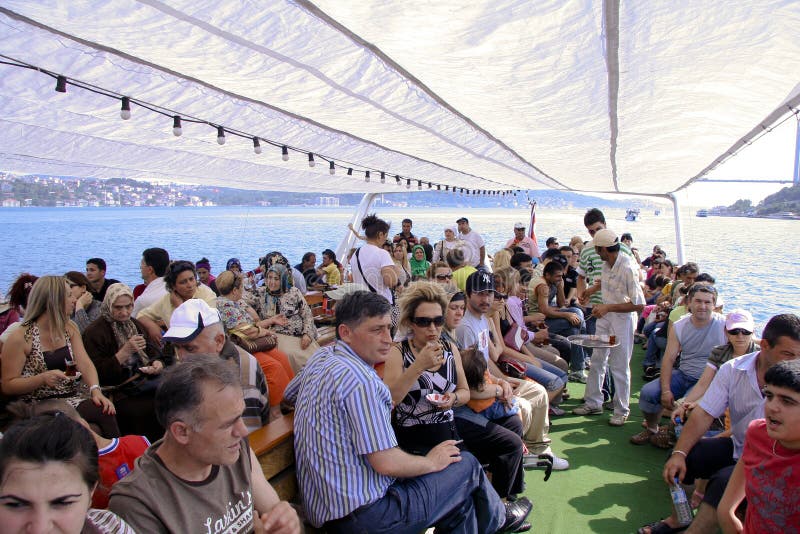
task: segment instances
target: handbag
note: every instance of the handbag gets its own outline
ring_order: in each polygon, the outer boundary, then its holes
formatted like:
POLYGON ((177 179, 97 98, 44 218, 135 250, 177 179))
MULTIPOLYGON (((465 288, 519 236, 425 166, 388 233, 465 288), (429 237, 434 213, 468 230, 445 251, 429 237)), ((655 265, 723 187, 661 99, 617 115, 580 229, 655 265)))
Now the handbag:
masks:
POLYGON ((498 368, 506 375, 512 378, 520 379, 524 380, 526 377, 526 370, 527 366, 523 363, 513 358, 504 357, 498 361, 498 368))
POLYGON ((244 334, 238 327, 229 331, 232 341, 243 349, 252 354, 256 352, 267 352, 274 349, 278 345, 278 340, 276 335, 270 332, 263 336, 257 337, 251 337, 244 334))
POLYGON ((503 337, 506 346, 519 352, 529 339, 529 334, 528 330, 515 323, 511 326, 503 337))

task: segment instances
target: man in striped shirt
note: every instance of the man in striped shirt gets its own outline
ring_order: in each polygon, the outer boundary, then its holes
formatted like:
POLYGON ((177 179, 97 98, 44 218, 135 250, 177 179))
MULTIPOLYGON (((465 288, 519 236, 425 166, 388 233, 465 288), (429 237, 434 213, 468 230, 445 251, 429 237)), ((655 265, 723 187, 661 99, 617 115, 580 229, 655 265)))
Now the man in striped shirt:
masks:
POLYGON ((329 532, 420 532, 432 526, 443 532, 486 533, 515 530, 523 523, 529 511, 516 502, 504 505, 486 478, 477 460, 469 453, 461 453, 453 440, 444 441, 424 456, 409 455, 399 448, 390 420, 392 405, 390 392, 374 370, 374 365, 385 361, 392 346, 389 302, 372 292, 359 291, 346 296, 336 306, 337 344, 318 351, 287 387, 284 401, 295 405, 294 442, 299 485, 304 499, 306 513, 312 524, 329 532))

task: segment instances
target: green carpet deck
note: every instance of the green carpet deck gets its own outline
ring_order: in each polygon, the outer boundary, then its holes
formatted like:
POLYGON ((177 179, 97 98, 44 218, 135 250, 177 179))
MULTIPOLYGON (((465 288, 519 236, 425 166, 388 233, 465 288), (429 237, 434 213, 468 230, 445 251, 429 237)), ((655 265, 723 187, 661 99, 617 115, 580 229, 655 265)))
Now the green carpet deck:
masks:
POLYGON ((643 382, 641 376, 642 348, 636 344, 631 365, 632 373, 631 416, 623 427, 608 426, 609 410, 602 415, 580 417, 571 414, 571 410, 580 404, 585 388, 583 384, 570 383, 568 390, 572 398, 561 405, 569 414, 552 419, 550 435, 554 452, 570 461, 570 470, 554 472, 548 482, 543 481, 544 471, 530 469, 526 474, 526 494, 534 503, 534 510, 530 517, 533 527, 531 531, 541 534, 569 534, 590 532, 615 534, 636 532, 639 526, 670 514, 669 490, 660 477, 667 452, 649 445, 635 446, 629 443, 628 438, 641 430, 641 413, 638 407, 638 396, 643 382))

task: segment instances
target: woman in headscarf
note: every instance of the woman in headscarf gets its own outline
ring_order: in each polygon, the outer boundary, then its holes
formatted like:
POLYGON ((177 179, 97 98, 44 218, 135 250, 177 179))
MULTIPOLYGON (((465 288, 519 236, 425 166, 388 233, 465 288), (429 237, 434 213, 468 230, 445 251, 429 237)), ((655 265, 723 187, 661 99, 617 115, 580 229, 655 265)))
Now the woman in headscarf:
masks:
MULTIPOLYGON (((269 319, 260 320, 255 310, 243 300, 243 275, 232 271, 225 271, 217 276, 216 281, 220 294, 216 304, 222 322, 226 332, 237 331, 251 338, 259 338, 273 332, 270 328, 277 324, 284 324, 288 321, 281 315, 276 315, 269 319)), ((271 419, 281 417, 280 404, 285 388, 294 376, 294 372, 286 354, 276 347, 271 350, 252 352, 263 371, 268 384, 270 411, 271 419)))
MULTIPOLYGON (((440 240, 434 247, 433 258, 433 262, 442 261, 446 261, 447 252, 457 247, 463 248, 467 247, 466 243, 462 240, 458 238, 458 230, 456 226, 449 226, 444 229, 444 239, 440 240)), ((469 258, 466 259, 471 262, 471 253, 469 258)))
POLYGON ((156 420, 154 409, 154 398, 159 376, 164 367, 163 356, 157 343, 152 340, 140 322, 131 317, 134 299, 131 289, 125 284, 117 283, 109 286, 102 304, 99 318, 86 328, 83 335, 84 346, 96 368, 102 384, 111 390, 117 410, 117 419, 122 434, 146 435, 152 442, 163 436, 163 429, 156 420))
POLYGON ((411 270, 412 280, 414 281, 426 278, 428 269, 431 263, 427 261, 424 248, 420 245, 414 245, 412 249, 411 257, 409 261, 411 270))
POLYGON ((304 297, 297 288, 293 287, 291 275, 283 264, 275 263, 267 269, 264 286, 259 289, 258 312, 261 319, 269 319, 278 316, 282 316, 286 319, 284 324, 276 323, 272 329, 278 338, 278 349, 288 356, 294 372, 299 371, 309 359, 320 347, 316 341, 317 333, 312 311, 304 297))

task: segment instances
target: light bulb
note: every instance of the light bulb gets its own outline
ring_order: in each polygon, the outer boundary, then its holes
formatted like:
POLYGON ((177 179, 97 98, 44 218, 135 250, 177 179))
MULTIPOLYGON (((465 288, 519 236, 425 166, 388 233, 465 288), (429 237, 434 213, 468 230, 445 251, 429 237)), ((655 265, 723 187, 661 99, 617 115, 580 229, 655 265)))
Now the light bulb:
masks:
POLYGON ((380 182, 381 184, 385 184, 386 179, 385 172, 382 171, 380 174, 380 182))
POLYGON ((409 189, 410 189, 411 185, 411 180, 409 179, 407 179, 406 184, 406 188, 409 189))
POLYGON ((66 93, 67 80, 65 76, 59 76, 61 75, 57 76, 57 81, 55 89, 56 92, 65 93, 66 93))
POLYGON ((218 126, 217 129, 217 141, 219 145, 224 145, 226 141, 224 128, 222 126, 218 126))
POLYGON ((260 145, 260 142, 258 137, 253 137, 253 143, 254 151, 257 155, 262 153, 262 149, 260 145))
POLYGON ((182 129, 181 120, 180 116, 176 115, 174 116, 173 117, 173 127, 172 131, 174 136, 178 137, 182 135, 182 129))
POLYGON ((365 182, 370 182, 370 172, 368 169, 365 173, 365 182))
POLYGON ((352 168, 348 168, 347 173, 348 176, 352 176, 353 172, 353 169, 352 168))
POLYGON ((284 161, 288 161, 289 159, 288 147, 285 145, 283 146, 282 147, 282 160, 284 161))
POLYGON ((395 175, 396 185, 401 186, 401 181, 399 175, 395 175))
POLYGON ((427 187, 429 190, 430 188, 431 190, 432 186, 431 182, 428 182, 427 187))
POLYGON ((308 165, 313 168, 315 165, 314 154, 309 152, 308 157, 308 165))
POLYGON ((129 97, 121 97, 121 108, 120 115, 123 120, 128 120, 131 118, 131 114, 130 101, 129 97))
POLYGON ((437 184, 437 191, 441 191, 441 185, 439 184, 437 184))
POLYGON ((422 182, 418 180, 417 182, 417 186, 418 190, 421 190, 422 188, 422 182))
POLYGON ((329 163, 329 171, 330 175, 334 175, 336 171, 335 170, 335 164, 333 160, 332 159, 329 163))

